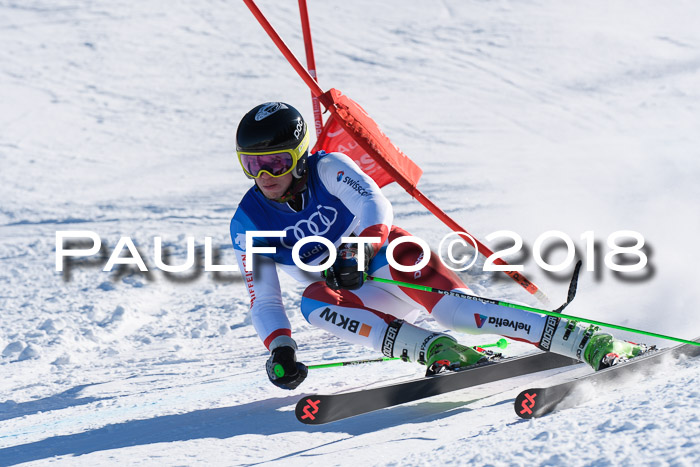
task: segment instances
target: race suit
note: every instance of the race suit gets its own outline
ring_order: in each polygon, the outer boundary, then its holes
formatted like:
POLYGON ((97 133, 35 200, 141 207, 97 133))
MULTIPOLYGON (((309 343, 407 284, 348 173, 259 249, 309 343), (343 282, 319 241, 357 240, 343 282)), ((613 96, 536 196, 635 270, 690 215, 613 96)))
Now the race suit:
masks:
MULTIPOLYGON (((438 323, 446 328, 469 333, 497 334, 538 345, 547 317, 518 310, 368 280, 358 290, 333 290, 327 287, 321 273, 307 272, 296 266, 292 259, 292 249, 297 241, 311 235, 323 236, 338 247, 342 237, 353 235, 364 237, 379 237, 380 241, 373 246, 376 254, 371 261, 367 273, 373 276, 449 290, 471 293, 466 285, 433 254, 426 266, 416 272, 402 272, 390 266, 386 256, 387 244, 398 237, 409 235, 407 231, 392 225, 393 214, 391 205, 374 181, 368 176, 346 154, 319 152, 308 157, 308 179, 301 209, 296 212, 289 204, 269 200, 254 186, 244 196, 231 222, 230 230, 236 256, 250 299, 252 322, 264 345, 271 350, 282 345, 293 345, 291 325, 284 308, 277 270, 281 269, 305 286, 301 302, 301 312, 308 322, 344 340, 381 351, 388 324, 397 318, 413 323, 422 310, 429 312, 438 323), (275 247, 275 253, 257 253, 253 255, 253 271, 246 271, 246 266, 251 260, 246 254, 246 234, 250 231, 284 231, 285 237, 255 237, 253 247, 275 247)), ((423 259, 424 253, 420 246, 412 242, 398 244, 392 255, 398 263, 405 266, 415 265, 423 259)), ((318 265, 328 258, 328 250, 321 243, 308 243, 298 251, 301 259, 307 265, 318 265)))

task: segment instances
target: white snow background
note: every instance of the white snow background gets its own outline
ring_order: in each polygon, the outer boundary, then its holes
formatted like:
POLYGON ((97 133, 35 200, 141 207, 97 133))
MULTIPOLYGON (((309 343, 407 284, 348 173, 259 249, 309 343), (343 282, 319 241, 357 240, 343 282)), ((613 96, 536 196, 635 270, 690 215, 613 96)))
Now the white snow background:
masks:
MULTIPOLYGON (((545 382, 532 376, 462 391, 328 425, 309 428, 297 422, 291 409, 302 394, 337 392, 420 376, 422 367, 397 362, 313 371, 300 389, 288 393, 269 384, 263 368, 268 354, 251 326, 246 295, 238 274, 196 273, 175 281, 153 267, 153 236, 161 235, 176 265, 186 260, 186 236, 194 236, 199 249, 209 235, 225 263, 234 263, 228 232, 229 221, 249 183, 239 168, 234 149, 236 123, 245 112, 262 101, 283 100, 296 106, 312 121, 310 94, 241 1, 148 1, 0 0, 0 465, 434 465, 441 463, 488 465, 697 465, 700 461, 700 369, 695 361, 678 362, 656 376, 602 393, 582 405, 531 422, 517 419, 511 401, 522 388, 545 382), (151 274, 102 272, 99 259, 72 267, 70 281, 54 270, 56 230, 91 230, 99 234, 109 254, 121 236, 131 236, 151 268, 151 274)), ((594 272, 586 272, 568 313, 685 338, 700 336, 697 312, 700 216, 700 3, 691 1, 556 2, 368 0, 308 2, 321 87, 337 87, 363 106, 398 146, 425 170, 418 188, 479 239, 502 228, 519 233, 529 249, 506 260, 525 263, 525 272, 558 304, 564 300, 569 272, 547 276, 531 259, 534 240, 549 229, 567 233, 585 258, 584 231, 594 231, 600 261, 607 251, 606 237, 617 230, 638 230, 646 239, 649 264, 635 282, 618 277, 599 261, 594 272)), ((306 324, 298 310, 301 290, 283 277, 284 295, 302 360, 308 364, 378 356, 369 350, 350 346, 306 324)), ((397 224, 436 245, 448 229, 395 185, 384 188, 394 205, 397 224)), ((259 3, 290 47, 304 60, 297 1, 259 3)), ((476 271, 464 275, 483 296, 538 305, 509 279, 476 271)), ((457 336, 470 345, 495 341, 498 336, 457 336)), ((512 356, 532 349, 514 342, 505 352, 512 356)), ((623 337, 663 345, 671 343, 622 333, 623 337)), ((557 248, 549 261, 561 262, 565 250, 557 248)), ((429 317, 422 324, 440 329, 429 317)))

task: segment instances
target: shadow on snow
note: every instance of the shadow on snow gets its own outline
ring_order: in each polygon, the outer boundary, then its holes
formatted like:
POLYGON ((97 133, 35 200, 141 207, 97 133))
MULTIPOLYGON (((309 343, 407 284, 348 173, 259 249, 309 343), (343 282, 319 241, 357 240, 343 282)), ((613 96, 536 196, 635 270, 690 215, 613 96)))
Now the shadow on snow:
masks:
POLYGON ((76 406, 84 405, 103 400, 113 398, 109 397, 98 398, 94 397, 78 397, 82 390, 93 384, 85 384, 45 398, 21 403, 15 403, 11 401, 0 403, 0 421, 2 421, 43 412, 63 409, 76 406))
MULTIPOLYGON (((78 456, 95 452, 159 443, 165 443, 210 438, 225 439, 241 435, 253 434, 268 435, 298 431, 330 433, 345 433, 352 436, 363 434, 409 422, 428 422, 472 410, 463 406, 475 401, 443 402, 422 402, 415 405, 397 407, 372 413, 322 426, 306 426, 297 421, 293 411, 278 411, 278 409, 295 404, 300 395, 257 401, 237 406, 199 410, 182 414, 158 416, 150 419, 129 421, 75 434, 56 436, 39 441, 0 449, 0 465, 6 466, 67 455, 78 456)), ((317 445, 277 458, 282 459, 302 454, 322 446, 317 445)))

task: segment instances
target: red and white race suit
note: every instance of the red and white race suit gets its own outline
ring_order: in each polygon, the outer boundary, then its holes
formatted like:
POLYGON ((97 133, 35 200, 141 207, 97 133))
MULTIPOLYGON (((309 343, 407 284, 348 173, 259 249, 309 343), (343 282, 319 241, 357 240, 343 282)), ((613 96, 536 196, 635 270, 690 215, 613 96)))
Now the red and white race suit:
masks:
MULTIPOLYGON (((231 234, 237 258, 251 301, 252 322, 259 336, 270 350, 281 345, 293 345, 291 325, 284 308, 278 275, 279 268, 305 286, 300 306, 303 316, 312 324, 344 340, 381 351, 388 324, 397 317, 413 323, 422 312, 428 312, 444 328, 470 333, 498 334, 537 345, 543 332, 546 317, 523 311, 372 281, 365 282, 360 289, 335 291, 327 287, 320 273, 309 273, 298 268, 291 259, 291 250, 295 242, 308 235, 319 235, 327 238, 337 247, 342 236, 380 237, 373 249, 377 252, 369 265, 368 273, 373 276, 449 290, 471 293, 466 285, 433 253, 428 264, 416 272, 402 272, 390 266, 386 256, 387 245, 395 238, 411 234, 393 224, 393 214, 391 205, 374 181, 360 170, 352 160, 343 154, 320 152, 309 157, 307 189, 303 193, 303 208, 295 212, 289 205, 268 200, 254 187, 245 195, 231 223, 231 234), (276 253, 254 254, 253 272, 245 271, 249 260, 245 252, 246 236, 251 231, 283 231, 284 237, 256 238, 254 246, 275 247, 276 253)), ((398 263, 406 266, 415 265, 423 259, 424 252, 418 244, 407 242, 396 246, 393 255, 398 263)), ((309 243, 307 250, 300 252, 306 264, 317 265, 325 260, 327 252, 309 243)))

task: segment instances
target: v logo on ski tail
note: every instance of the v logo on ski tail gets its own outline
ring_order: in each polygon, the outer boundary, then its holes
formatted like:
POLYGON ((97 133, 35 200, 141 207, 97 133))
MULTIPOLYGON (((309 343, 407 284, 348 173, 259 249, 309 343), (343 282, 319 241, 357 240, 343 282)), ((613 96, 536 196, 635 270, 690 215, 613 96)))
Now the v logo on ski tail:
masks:
POLYGON ((533 409, 536 404, 536 400, 539 390, 535 390, 523 391, 518 397, 515 402, 515 409, 519 416, 523 418, 531 418, 533 415, 533 409))
POLYGON ((487 316, 476 313, 474 315, 476 323, 478 328, 482 328, 483 326, 487 321, 488 317, 487 316))
POLYGON ((307 398, 304 403, 306 403, 301 410, 304 414, 299 419, 303 420, 309 419, 311 421, 316 419, 315 415, 318 413, 319 409, 320 400, 312 400, 311 398, 307 398))
MULTIPOLYGON (((300 421, 305 424, 313 425, 325 423, 326 419, 329 415, 326 400, 325 400, 327 396, 312 395, 303 398, 297 402, 295 409, 296 418, 300 421)), ((332 403, 330 408, 332 413, 332 403)))

